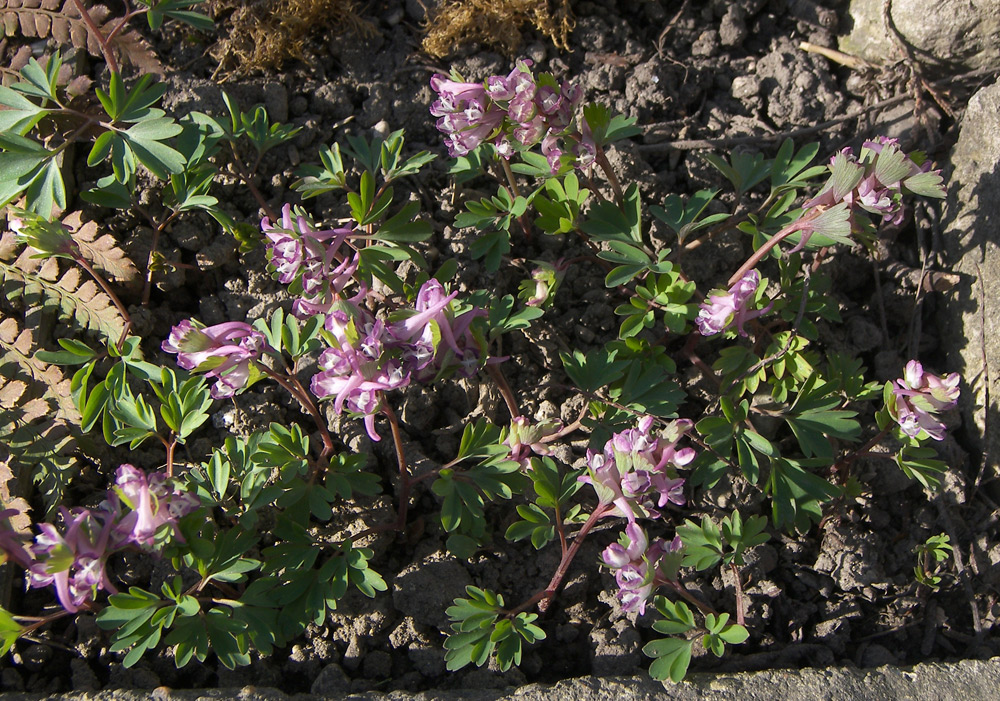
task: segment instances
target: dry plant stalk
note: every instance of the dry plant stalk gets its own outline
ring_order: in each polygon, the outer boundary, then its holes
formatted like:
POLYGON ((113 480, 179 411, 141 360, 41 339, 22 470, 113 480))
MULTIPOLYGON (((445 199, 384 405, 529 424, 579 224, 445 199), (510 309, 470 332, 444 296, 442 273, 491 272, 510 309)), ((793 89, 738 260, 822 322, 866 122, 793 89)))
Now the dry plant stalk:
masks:
POLYGON ((215 8, 215 15, 230 9, 233 13, 230 18, 231 30, 226 38, 221 40, 211 54, 220 62, 220 69, 242 73, 255 69, 279 69, 287 60, 303 58, 303 48, 307 39, 322 32, 348 33, 363 37, 373 36, 376 32, 375 26, 358 15, 358 6, 355 0, 265 0, 261 2, 218 3, 215 8), (235 60, 236 67, 230 65, 235 60))
POLYGON ((544 34, 560 49, 567 50, 569 35, 575 25, 568 0, 448 0, 440 5, 429 22, 422 49, 432 57, 445 58, 459 46, 471 42, 481 42, 511 56, 518 50, 523 40, 521 29, 529 24, 544 34))

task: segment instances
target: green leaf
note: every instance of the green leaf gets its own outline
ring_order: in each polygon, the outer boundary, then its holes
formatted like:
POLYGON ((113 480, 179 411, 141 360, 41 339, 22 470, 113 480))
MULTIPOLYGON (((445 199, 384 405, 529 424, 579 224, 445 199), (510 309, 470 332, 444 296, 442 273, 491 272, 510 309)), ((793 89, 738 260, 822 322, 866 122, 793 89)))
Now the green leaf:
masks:
POLYGON ((904 446, 897 454, 895 458, 897 464, 907 477, 918 480, 928 490, 936 490, 940 484, 941 476, 948 468, 947 463, 938 459, 936 450, 929 446, 904 446))
POLYGON ((0 657, 9 652, 18 638, 26 629, 19 625, 8 611, 0 606, 0 657))
POLYGON ((772 461, 767 490, 771 495, 774 527, 803 532, 809 529, 813 522, 818 522, 821 517, 821 505, 839 494, 840 490, 829 482, 806 470, 807 462, 780 458, 772 461))
POLYGON ((560 354, 564 368, 572 381, 583 391, 591 393, 620 379, 624 376, 625 370, 629 365, 629 361, 615 360, 616 351, 605 348, 591 350, 585 355, 579 351, 573 351, 572 355, 565 353, 560 354))
POLYGON ((661 681, 669 679, 675 683, 680 683, 686 675, 691 660, 693 645, 692 641, 675 638, 668 638, 649 642, 643 648, 643 654, 657 659, 649 667, 649 673, 652 678, 661 681))
POLYGON ((747 192, 767 177, 771 171, 770 165, 766 162, 761 154, 740 153, 732 154, 729 162, 718 156, 706 153, 700 154, 707 162, 721 172, 736 188, 738 197, 747 192))
POLYGON ((705 209, 718 193, 718 190, 700 190, 688 198, 687 205, 680 196, 671 194, 667 196, 662 206, 653 206, 649 209, 655 217, 665 222, 670 229, 677 235, 679 243, 683 243, 689 235, 704 228, 728 219, 729 215, 725 213, 719 213, 700 218, 705 209))
POLYGON ((656 609, 664 618, 653 623, 653 630, 668 635, 683 634, 695 628, 694 614, 684 602, 673 602, 662 596, 655 596, 654 602, 656 609))
POLYGON ((400 211, 381 224, 375 235, 377 240, 395 243, 414 243, 424 241, 434 233, 430 223, 416 218, 420 210, 420 203, 412 200, 402 207, 400 211))
POLYGON ((181 132, 181 126, 168 117, 141 121, 137 123, 122 134, 138 161, 160 179, 166 180, 171 173, 178 173, 184 170, 186 160, 177 150, 161 142, 181 132))
POLYGON ((33 129, 42 120, 52 111, 38 105, 14 90, 5 86, 0 86, 0 105, 8 108, 0 111, 0 132, 12 132, 23 136, 33 129))
POLYGON ((493 273, 499 270, 502 258, 508 254, 511 249, 510 236, 508 231, 502 229, 501 231, 487 232, 480 235, 469 248, 470 253, 474 259, 484 258, 484 267, 487 273, 493 273))
POLYGON ((598 241, 610 241, 615 240, 639 245, 643 245, 641 229, 641 205, 638 186, 632 183, 625 192, 624 210, 609 201, 598 202, 591 208, 588 218, 581 223, 582 230, 598 241))

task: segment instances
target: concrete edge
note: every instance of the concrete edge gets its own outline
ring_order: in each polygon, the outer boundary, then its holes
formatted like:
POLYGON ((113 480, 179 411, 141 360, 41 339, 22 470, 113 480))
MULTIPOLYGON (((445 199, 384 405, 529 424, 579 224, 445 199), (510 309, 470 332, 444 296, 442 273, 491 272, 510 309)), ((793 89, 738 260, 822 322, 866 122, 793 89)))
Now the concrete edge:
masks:
POLYGON ((239 701, 305 701, 324 699, 347 701, 594 701, 609 699, 617 701, 720 701, 734 699, 742 701, 803 701, 816 699, 889 701, 893 700, 926 701, 958 700, 975 701, 1000 698, 1000 656, 987 660, 968 660, 952 663, 925 663, 910 667, 796 669, 724 674, 693 674, 681 684, 662 684, 645 677, 586 677, 564 680, 553 685, 535 684, 502 690, 484 689, 435 690, 416 693, 396 691, 386 693, 372 692, 327 696, 304 694, 289 695, 277 689, 260 687, 178 690, 161 687, 154 690, 115 690, 58 694, 0 693, 0 701, 137 701, 142 698, 157 701, 215 701, 221 699, 235 699, 239 701))

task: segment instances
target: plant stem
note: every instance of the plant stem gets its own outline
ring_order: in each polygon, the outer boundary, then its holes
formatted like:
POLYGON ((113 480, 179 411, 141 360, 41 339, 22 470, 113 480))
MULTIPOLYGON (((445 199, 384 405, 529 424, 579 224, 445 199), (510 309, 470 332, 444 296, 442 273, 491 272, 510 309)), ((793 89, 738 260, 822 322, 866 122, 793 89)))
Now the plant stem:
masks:
POLYGON ((228 141, 233 155, 233 162, 236 168, 237 175, 244 183, 248 188, 260 207, 264 210, 265 214, 273 223, 278 218, 252 180, 252 176, 248 171, 246 167, 238 153, 234 142, 228 141))
POLYGON ((874 436, 863 446, 849 453, 837 461, 830 469, 831 474, 835 474, 845 468, 849 467, 850 463, 859 457, 867 455, 871 449, 877 445, 890 431, 890 427, 887 427, 874 436))
POLYGON ((683 598, 696 607, 705 615, 709 614, 718 615, 718 613, 713 607, 699 599, 689 592, 685 586, 676 580, 666 580, 663 583, 669 586, 683 598))
POLYGON ((313 418, 320 432, 324 447, 321 453, 321 458, 328 458, 334 451, 333 441, 325 422, 320 414, 316 405, 298 382, 290 380, 258 360, 254 362, 255 366, 277 382, 298 400, 302 406, 313 418))
POLYGON ((486 365, 487 371, 498 387, 505 402, 512 419, 521 416, 520 410, 515 397, 501 369, 496 365, 486 365))
POLYGON ((577 419, 570 424, 562 428, 556 433, 543 437, 538 441, 541 443, 548 443, 556 441, 581 428, 582 423, 589 411, 589 406, 585 404, 577 419))
POLYGON ((166 443, 166 466, 165 468, 168 479, 173 477, 173 472, 174 454, 177 443, 175 438, 171 435, 171 440, 166 443))
POLYGON ((807 224, 822 213, 824 208, 817 206, 781 230, 754 252, 736 273, 732 275, 726 286, 732 286, 759 263, 777 244, 792 234, 805 228, 807 224))
POLYGON ((400 483, 399 500, 395 530, 400 531, 404 530, 406 524, 411 486, 412 486, 408 465, 406 461, 399 423, 395 412, 385 403, 382 409, 389 421, 397 459, 400 483))
POLYGON ((120 74, 120 70, 107 38, 101 32, 99 28, 81 0, 73 0, 74 4, 80 13, 82 19, 87 26, 88 30, 99 44, 103 55, 110 71, 114 73, 120 74))
MULTIPOLYGON (((14 616, 14 618, 26 621, 33 621, 26 626, 20 635, 23 636, 39 628, 48 623, 70 615, 75 615, 67 610, 63 610, 41 617, 30 617, 14 616)), ((90 608, 86 602, 81 608, 90 608)))
POLYGON ((702 373, 704 377, 712 382, 716 388, 721 388, 721 381, 712 369, 695 351, 694 348, 701 335, 693 331, 689 336, 682 351, 683 355, 702 373))
POLYGON ((147 14, 150 10, 146 9, 140 9, 138 10, 129 8, 125 15, 124 15, 118 23, 107 36, 107 40, 110 44, 116 36, 125 28, 130 20, 139 15, 147 14))
POLYGON ((595 155, 595 159, 607 178, 613 189, 619 207, 623 209, 625 198, 621 185, 610 163, 602 146, 596 144, 595 155))
MULTIPOLYGON (((507 159, 500 157, 500 162, 512 194, 516 198, 521 197, 514 174, 507 159)), ((532 235, 531 228, 523 214, 516 218, 523 231, 526 239, 530 240, 532 235)))
POLYGON ((543 613, 548 609, 570 566, 586 536, 600 518, 606 515, 614 506, 607 504, 599 504, 595 509, 576 535, 573 543, 563 555, 557 569, 545 590, 540 591, 514 609, 505 613, 509 617, 513 617, 537 604, 538 610, 543 613))
POLYGON ((735 563, 730 562, 730 568, 734 578, 735 584, 736 603, 737 613, 737 624, 741 626, 745 626, 745 606, 743 594, 743 590, 739 571, 735 563))
POLYGON ((73 260, 91 275, 91 276, 111 299, 125 323, 120 337, 115 347, 120 351, 123 347, 126 338, 131 327, 131 321, 130 316, 127 311, 122 302, 104 278, 80 255, 75 255, 73 260))
POLYGON ((141 303, 143 307, 148 307, 150 298, 153 275, 153 262, 156 252, 160 235, 165 228, 175 219, 179 212, 174 210, 168 218, 154 228, 151 248, 147 260, 146 277, 143 289, 141 303))

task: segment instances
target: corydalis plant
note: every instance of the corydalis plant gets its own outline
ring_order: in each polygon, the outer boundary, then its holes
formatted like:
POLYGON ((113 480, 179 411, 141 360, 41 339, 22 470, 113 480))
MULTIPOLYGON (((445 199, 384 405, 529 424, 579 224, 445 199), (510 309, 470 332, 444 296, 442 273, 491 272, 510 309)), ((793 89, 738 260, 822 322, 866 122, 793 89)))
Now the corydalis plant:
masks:
POLYGON ((899 425, 903 433, 915 439, 929 437, 937 441, 943 441, 947 426, 940 420, 940 415, 956 407, 960 393, 959 384, 961 379, 957 372, 941 377, 925 371, 920 362, 911 359, 905 367, 903 377, 887 386, 886 397, 886 409, 899 425))
POLYGON ((683 545, 679 536, 668 542, 662 538, 656 538, 651 542, 643 529, 634 521, 627 525, 618 542, 609 545, 602 553, 601 558, 604 564, 613 570, 618 589, 617 596, 625 612, 637 611, 640 615, 645 613, 647 602, 651 599, 657 588, 665 583, 676 580, 683 545))
POLYGON ((820 194, 806 202, 803 206, 806 210, 816 207, 833 207, 842 203, 851 211, 852 230, 869 233, 874 229, 870 219, 859 215, 864 213, 881 216, 881 221, 900 225, 904 217, 903 197, 906 193, 931 197, 943 197, 943 181, 939 170, 931 170, 930 162, 924 160, 923 154, 916 153, 908 155, 901 150, 897 139, 879 137, 870 141, 865 141, 857 157, 849 146, 833 157, 830 164, 831 178, 820 194))
POLYGON ((726 292, 712 293, 706 302, 701 304, 696 322, 698 329, 703 336, 715 335, 735 327, 740 336, 746 337, 745 324, 750 321, 767 313, 773 307, 772 303, 762 309, 755 310, 750 308, 756 297, 760 279, 759 271, 751 270, 726 292))
POLYGON ((453 157, 466 155, 485 142, 492 143, 501 157, 509 160, 516 150, 529 149, 539 144, 553 173, 560 171, 566 148, 574 153, 570 158, 579 168, 587 168, 594 163, 595 147, 586 124, 582 130, 573 130, 574 113, 582 95, 579 88, 565 81, 560 83, 547 73, 535 77, 530 70, 531 61, 521 61, 507 76, 493 75, 482 83, 463 82, 460 75, 453 73, 451 79, 438 73, 431 78, 431 86, 439 98, 431 107, 431 114, 439 118, 435 126, 445 135, 449 153, 453 157))
POLYGON ((228 322, 204 328, 195 322, 184 320, 173 328, 161 347, 165 352, 177 354, 178 365, 185 370, 204 372, 207 376, 217 380, 211 391, 212 398, 227 398, 246 388, 251 379, 252 364, 259 359, 267 346, 262 334, 244 322, 228 322))
POLYGON ((421 286, 412 308, 399 308, 386 320, 378 319, 352 301, 342 300, 326 318, 329 346, 320 356, 319 364, 321 371, 312 378, 311 389, 321 399, 334 397, 334 410, 339 414, 345 409, 364 416, 368 434, 374 440, 379 440, 374 424, 374 416, 383 408, 382 392, 407 386, 412 382, 428 382, 453 374, 463 377, 473 376, 485 363, 485 343, 472 327, 472 322, 485 313, 475 308, 457 312, 453 305, 458 293, 446 294, 440 282, 432 278, 421 286))
POLYGON ((67 612, 75 612, 88 605, 100 590, 117 592, 106 571, 107 560, 114 553, 130 547, 156 551, 179 535, 177 520, 192 512, 200 505, 200 501, 159 472, 150 476, 127 463, 117 471, 115 485, 96 509, 61 509, 64 530, 46 522, 39 525, 40 532, 30 544, 24 545, 7 520, 18 512, 9 510, 0 512, 0 545, 7 555, 28 572, 28 585, 32 587, 54 586, 60 603, 67 612))
POLYGON ((606 513, 633 521, 637 518, 655 518, 658 514, 653 507, 663 508, 669 503, 682 505, 687 501, 683 492, 684 480, 677 475, 676 468, 688 465, 697 456, 693 448, 681 448, 677 445, 694 425, 690 420, 673 421, 660 436, 653 433, 654 417, 644 417, 636 428, 617 433, 606 443, 603 452, 587 451, 588 473, 579 479, 595 488, 601 506, 614 506, 606 513))
POLYGON ((356 252, 342 253, 341 246, 349 237, 360 234, 352 227, 324 230, 316 230, 305 214, 292 211, 291 205, 285 203, 280 220, 272 223, 266 216, 261 223, 261 228, 267 239, 267 257, 278 281, 289 286, 289 290, 296 298, 293 304, 293 313, 301 318, 330 311, 335 301, 339 298, 357 270, 360 258, 356 252))

